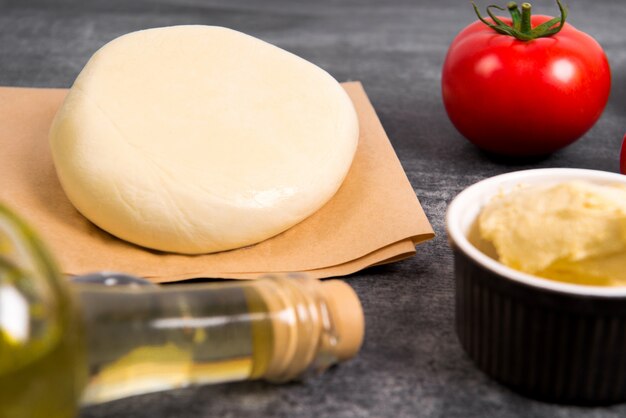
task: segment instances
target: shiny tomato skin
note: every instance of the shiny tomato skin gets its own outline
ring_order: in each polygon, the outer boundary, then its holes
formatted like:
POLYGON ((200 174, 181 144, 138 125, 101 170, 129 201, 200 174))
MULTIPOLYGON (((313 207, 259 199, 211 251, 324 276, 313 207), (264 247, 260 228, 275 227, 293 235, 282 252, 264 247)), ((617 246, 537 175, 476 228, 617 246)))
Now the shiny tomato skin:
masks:
MULTIPOLYGON (((459 33, 450 46, 442 71, 442 92, 445 108, 455 127, 468 139, 480 148, 498 154, 520 156, 545 155, 571 144, 591 128, 599 118, 607 103, 611 82, 610 67, 602 47, 590 36, 567 23, 557 35, 525 42, 496 32, 477 20, 459 33)), ((532 16, 532 27, 551 19, 547 16, 532 16)), ((510 24, 510 19, 501 19, 510 24)))
POLYGON ((622 174, 626 174, 626 136, 624 136, 624 140, 622 142, 622 151, 620 155, 619 162, 619 170, 622 174))

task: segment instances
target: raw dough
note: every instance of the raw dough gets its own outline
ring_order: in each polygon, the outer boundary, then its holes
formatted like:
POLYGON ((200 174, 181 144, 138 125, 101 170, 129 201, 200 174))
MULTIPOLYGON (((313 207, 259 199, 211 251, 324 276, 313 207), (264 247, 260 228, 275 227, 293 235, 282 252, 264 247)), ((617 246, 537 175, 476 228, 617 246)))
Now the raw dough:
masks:
POLYGON ((303 59, 255 38, 226 28, 205 26, 178 26, 138 31, 118 38, 101 48, 89 61, 78 77, 53 123, 50 133, 51 149, 58 175, 68 198, 81 213, 101 228, 122 239, 157 250, 193 254, 226 250, 253 244, 282 232, 313 214, 335 194, 349 170, 358 142, 358 120, 350 99, 338 83, 325 71, 303 59))

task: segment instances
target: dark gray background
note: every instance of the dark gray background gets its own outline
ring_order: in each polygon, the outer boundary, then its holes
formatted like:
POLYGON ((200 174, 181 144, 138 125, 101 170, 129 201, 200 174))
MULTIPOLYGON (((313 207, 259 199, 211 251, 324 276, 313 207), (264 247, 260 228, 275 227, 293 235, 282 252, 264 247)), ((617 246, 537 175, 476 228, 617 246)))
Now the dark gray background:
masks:
MULTIPOLYGON (((494 383, 474 368, 458 344, 453 329, 453 281, 452 256, 445 240, 444 217, 447 204, 463 188, 483 178, 513 170, 542 167, 578 167, 617 172, 620 141, 626 129, 624 107, 626 103, 626 4, 618 0, 570 0, 571 23, 595 37, 606 49, 613 71, 613 92, 601 121, 579 142, 544 160, 522 163, 492 160, 467 143, 448 121, 440 99, 440 71, 448 45, 458 31, 474 19, 469 2, 456 0, 421 1, 398 0, 330 1, 254 0, 60 1, 0 1, 0 85, 68 87, 92 53, 103 44, 124 33, 150 27, 190 23, 226 26, 243 31, 300 55, 327 70, 339 80, 362 80, 415 190, 438 235, 436 239, 419 247, 415 258, 389 266, 370 269, 347 278, 362 299, 368 328, 362 352, 356 359, 304 383, 276 386, 260 382, 234 383, 141 396, 83 410, 81 417, 275 417, 583 417, 625 417, 626 406, 594 409, 556 406, 525 399, 494 383)), ((536 0, 536 11, 552 14, 557 10, 552 1, 536 0)))

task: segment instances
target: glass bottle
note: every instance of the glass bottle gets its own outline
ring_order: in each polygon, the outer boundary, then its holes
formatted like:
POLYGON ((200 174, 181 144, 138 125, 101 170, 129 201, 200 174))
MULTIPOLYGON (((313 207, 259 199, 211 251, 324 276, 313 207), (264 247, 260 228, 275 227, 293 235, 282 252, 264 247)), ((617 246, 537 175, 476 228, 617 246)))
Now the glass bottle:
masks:
POLYGON ((257 280, 157 286, 124 275, 105 273, 83 277, 70 287, 58 273, 51 259, 30 229, 5 208, 0 205, 0 417, 19 418, 37 416, 68 418, 75 416, 78 404, 93 404, 138 394, 193 385, 250 379, 261 379, 282 382, 325 370, 329 366, 354 356, 362 343, 364 328, 362 309, 354 291, 341 280, 320 281, 301 276, 276 275, 257 280))

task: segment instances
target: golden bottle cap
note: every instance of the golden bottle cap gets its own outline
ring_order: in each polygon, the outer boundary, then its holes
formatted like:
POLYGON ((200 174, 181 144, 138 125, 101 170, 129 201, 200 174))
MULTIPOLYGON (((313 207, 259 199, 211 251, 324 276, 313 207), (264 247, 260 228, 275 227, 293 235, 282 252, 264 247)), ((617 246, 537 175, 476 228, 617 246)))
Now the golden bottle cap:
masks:
POLYGON ((365 324, 362 306, 354 290, 346 283, 340 280, 322 281, 321 292, 326 300, 328 309, 331 316, 339 338, 336 345, 332 349, 338 360, 343 361, 353 357, 358 353, 363 341, 365 324))

